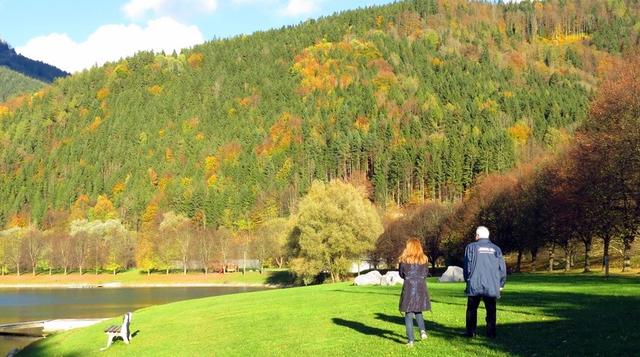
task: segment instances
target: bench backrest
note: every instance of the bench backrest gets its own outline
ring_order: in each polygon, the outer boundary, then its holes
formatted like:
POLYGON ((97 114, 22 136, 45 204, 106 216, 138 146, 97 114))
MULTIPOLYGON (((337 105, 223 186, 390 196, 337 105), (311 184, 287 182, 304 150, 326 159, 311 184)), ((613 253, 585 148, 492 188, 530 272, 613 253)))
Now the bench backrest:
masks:
POLYGON ((121 328, 121 332, 126 334, 129 335, 129 332, 130 324, 132 317, 132 313, 130 312, 128 312, 124 314, 123 321, 121 328))

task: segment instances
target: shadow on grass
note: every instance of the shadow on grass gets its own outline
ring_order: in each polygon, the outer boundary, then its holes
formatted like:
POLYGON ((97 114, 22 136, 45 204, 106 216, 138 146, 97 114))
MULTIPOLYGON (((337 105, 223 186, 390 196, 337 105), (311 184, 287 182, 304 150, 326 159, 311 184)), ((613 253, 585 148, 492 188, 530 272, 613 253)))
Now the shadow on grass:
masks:
MULTIPOLYGON (((425 328, 429 334, 438 335, 443 337, 447 339, 458 336, 464 331, 449 327, 429 320, 431 314, 424 313, 425 323, 425 328)), ((381 313, 376 313, 375 318, 379 320, 400 325, 404 327, 405 323, 404 316, 396 315, 389 315, 381 313)), ((414 325, 415 327, 415 320, 414 325)))
POLYGON ((638 280, 632 276, 612 275, 606 279, 600 272, 580 273, 552 273, 540 272, 538 273, 514 273, 509 275, 507 279, 507 286, 512 282, 519 284, 533 284, 556 285, 563 285, 570 284, 574 286, 585 286, 607 284, 614 284, 629 285, 638 284, 638 280))
MULTIPOLYGON (((640 338, 640 330, 637 325, 640 320, 640 296, 615 296, 558 292, 549 292, 527 293, 514 292, 505 294, 498 302, 498 339, 486 341, 488 346, 515 355, 529 356, 534 354, 543 355, 595 355, 628 356, 637 355, 640 338), (509 307, 535 306, 540 318, 536 321, 512 323, 500 323, 501 306, 506 307, 508 312, 514 314, 531 314, 527 312, 509 311, 509 307)), ((483 321, 484 313, 479 313, 479 324, 483 321)), ((614 283, 608 288, 615 289, 614 283)))
POLYGON ((293 285, 295 282, 295 275, 291 272, 287 270, 283 270, 281 271, 277 271, 269 272, 269 275, 266 280, 267 284, 273 285, 277 285, 286 286, 293 285))
POLYGON ((356 321, 347 320, 339 318, 333 318, 332 320, 336 325, 350 328, 363 334, 372 336, 376 336, 381 338, 388 339, 395 342, 402 343, 406 343, 406 339, 405 336, 400 335, 393 331, 378 328, 366 325, 360 322, 356 321))
POLYGON ((330 291, 343 293, 356 294, 378 295, 381 295, 400 296, 400 290, 395 291, 386 293, 384 292, 379 292, 368 290, 360 290, 362 291, 356 290, 334 289, 330 290, 330 291))
MULTIPOLYGON (((615 277, 605 280, 601 277, 553 276, 518 276, 517 285, 529 285, 528 289, 539 286, 540 290, 519 291, 515 289, 506 291, 498 302, 498 336, 494 339, 483 338, 485 311, 478 311, 478 337, 472 340, 461 337, 460 333, 464 332, 464 325, 455 326, 445 325, 437 321, 451 321, 451 316, 443 316, 453 310, 442 309, 433 314, 425 313, 426 326, 428 333, 453 345, 468 344, 482 346, 487 349, 516 356, 637 356, 640 349, 640 330, 637 325, 640 320, 640 279, 615 277), (568 291, 563 291, 561 284, 566 285, 568 291)), ((387 329, 368 326, 359 321, 350 321, 349 327, 369 335, 405 337, 392 332, 404 330, 404 317, 400 315, 376 313, 374 318, 395 325, 387 329)), ((454 306, 459 321, 463 321, 466 304, 464 297, 447 295, 434 298, 436 303, 454 306)))

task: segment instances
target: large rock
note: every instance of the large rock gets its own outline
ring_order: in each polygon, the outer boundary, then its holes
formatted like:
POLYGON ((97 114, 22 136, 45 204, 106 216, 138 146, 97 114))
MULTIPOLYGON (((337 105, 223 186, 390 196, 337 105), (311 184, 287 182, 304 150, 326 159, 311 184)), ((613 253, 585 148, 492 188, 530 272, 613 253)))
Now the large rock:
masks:
POLYGON ((390 286, 394 286, 398 284, 402 285, 404 281, 400 276, 398 271, 388 271, 381 279, 380 281, 381 285, 390 286))
POLYGON ((439 282, 464 282, 463 268, 456 266, 449 266, 447 269, 439 279, 439 282))
POLYGON ((355 286, 356 285, 379 285, 381 282, 382 275, 377 270, 373 270, 373 271, 367 273, 356 277, 354 281, 355 286))

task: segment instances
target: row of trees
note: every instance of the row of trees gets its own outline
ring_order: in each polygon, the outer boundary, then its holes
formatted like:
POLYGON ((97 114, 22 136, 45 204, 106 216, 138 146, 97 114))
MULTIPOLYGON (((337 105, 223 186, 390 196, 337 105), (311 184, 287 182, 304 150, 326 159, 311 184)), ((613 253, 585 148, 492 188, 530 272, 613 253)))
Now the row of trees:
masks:
POLYGON ((116 211, 107 199, 102 196, 94 206, 88 206, 87 214, 74 217, 80 213, 76 204, 71 216, 63 212, 47 217, 47 227, 41 230, 34 226, 29 226, 19 217, 14 217, 11 227, 0 232, 0 273, 4 274, 12 271, 19 275, 26 270, 32 272, 65 273, 76 271, 82 274, 90 269, 97 274, 106 270, 115 274, 120 270, 136 267, 149 273, 154 270, 167 272, 180 268, 185 275, 188 269, 198 269, 207 274, 211 268, 221 271, 225 270, 230 259, 238 260, 250 258, 259 260, 262 267, 283 266, 286 258, 285 246, 289 223, 287 219, 273 219, 253 229, 240 230, 236 227, 228 228, 221 226, 213 228, 200 226, 196 221, 172 211, 152 215, 152 219, 144 224, 144 229, 138 232, 128 230, 116 216, 116 211))
POLYGON ((90 269, 97 274, 105 270, 115 274, 120 270, 134 267, 150 273, 153 269, 168 272, 179 267, 185 275, 188 269, 195 267, 207 274, 211 267, 224 268, 228 260, 257 259, 262 265, 282 267, 287 261, 303 282, 310 283, 320 272, 327 271, 336 282, 346 275, 352 262, 366 256, 383 230, 377 210, 367 198, 365 189, 340 181, 325 183, 317 181, 302 201, 298 214, 289 219, 275 218, 256 226, 206 228, 186 216, 169 211, 164 213, 148 212, 141 232, 128 232, 119 219, 113 218, 116 213, 104 197, 91 207, 85 217, 77 218, 61 215, 49 218, 50 228, 42 231, 32 226, 16 226, 0 231, 0 271, 3 275, 11 271, 19 275, 28 267, 32 274, 45 271, 65 274, 75 270, 81 274, 90 269))
POLYGON ((95 270, 96 274, 104 269, 115 273, 119 270, 128 268, 133 265, 133 251, 135 247, 134 234, 126 230, 119 220, 94 221, 76 220, 71 222, 68 230, 53 229, 41 231, 34 227, 15 227, 0 231, 0 271, 2 276, 12 270, 19 276, 27 267, 34 276, 38 271, 59 272, 66 274, 72 270, 77 270, 81 275, 90 268, 95 270))
POLYGON ((461 259, 463 246, 474 237, 473 229, 480 224, 490 227, 493 239, 507 252, 513 252, 517 255, 515 269, 520 271, 524 253, 530 253, 534 270, 539 252, 548 248, 549 270, 553 270, 556 247, 564 251, 565 270, 570 268, 576 244, 584 246, 584 272, 590 271, 591 252, 594 242, 601 242, 603 249, 602 265, 608 275, 611 242, 618 241, 623 248, 623 271, 629 269, 631 245, 640 232, 640 88, 640 59, 637 55, 619 64, 602 85, 591 107, 589 118, 576 134, 575 141, 557 154, 520 167, 506 174, 488 175, 480 180, 462 202, 456 205, 429 204, 421 207, 413 214, 389 224, 377 244, 376 255, 390 263, 394 263, 406 235, 423 236, 432 263, 442 255, 452 262, 461 259))

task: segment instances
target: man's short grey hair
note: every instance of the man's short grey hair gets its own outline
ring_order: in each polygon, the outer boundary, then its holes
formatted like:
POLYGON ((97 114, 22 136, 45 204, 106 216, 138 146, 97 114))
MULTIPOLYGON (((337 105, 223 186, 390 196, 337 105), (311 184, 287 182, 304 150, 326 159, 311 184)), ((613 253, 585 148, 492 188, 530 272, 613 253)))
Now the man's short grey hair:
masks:
POLYGON ((476 231, 476 235, 480 238, 489 238, 490 234, 490 233, 489 229, 484 226, 479 226, 476 231))

